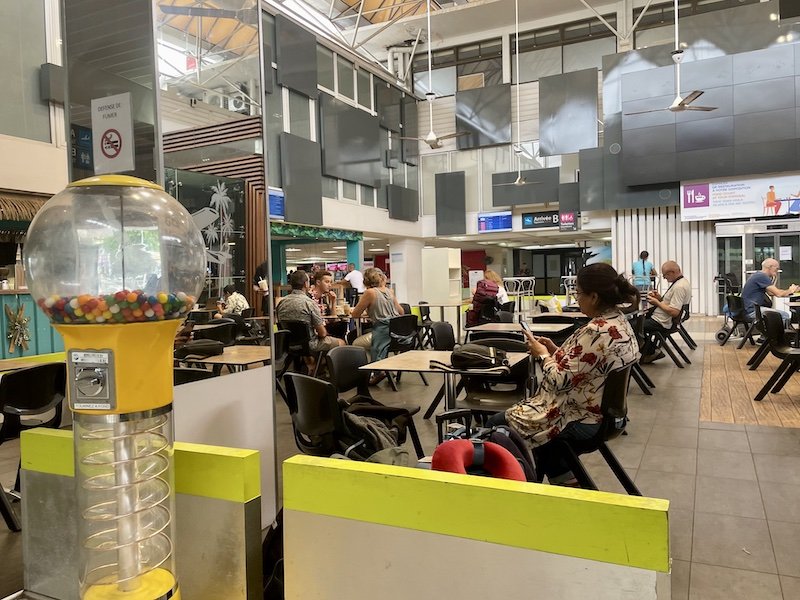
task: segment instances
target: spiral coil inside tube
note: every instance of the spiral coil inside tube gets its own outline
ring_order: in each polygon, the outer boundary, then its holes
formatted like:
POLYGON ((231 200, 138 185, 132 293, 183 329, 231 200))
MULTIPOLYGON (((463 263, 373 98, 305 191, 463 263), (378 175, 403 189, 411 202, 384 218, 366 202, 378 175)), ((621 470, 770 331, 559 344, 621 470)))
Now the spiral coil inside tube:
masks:
POLYGON ((160 567, 172 559, 173 549, 170 532, 173 525, 171 506, 172 487, 170 483, 171 455, 170 423, 168 413, 136 421, 107 423, 78 423, 76 439, 82 496, 82 545, 86 554, 83 575, 84 585, 115 583, 121 590, 136 590, 138 578, 160 567))

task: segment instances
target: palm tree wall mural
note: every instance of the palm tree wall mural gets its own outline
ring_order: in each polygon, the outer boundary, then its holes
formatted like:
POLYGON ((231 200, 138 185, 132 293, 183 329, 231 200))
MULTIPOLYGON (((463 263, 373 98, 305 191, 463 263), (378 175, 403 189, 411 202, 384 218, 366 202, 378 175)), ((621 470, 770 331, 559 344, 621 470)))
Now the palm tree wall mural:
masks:
POLYGON ((245 247, 243 243, 245 215, 244 206, 244 182, 240 180, 199 173, 169 169, 166 178, 166 190, 175 197, 190 211, 205 240, 208 271, 206 290, 209 298, 213 298, 219 295, 221 288, 230 283, 240 283, 244 276, 245 247))

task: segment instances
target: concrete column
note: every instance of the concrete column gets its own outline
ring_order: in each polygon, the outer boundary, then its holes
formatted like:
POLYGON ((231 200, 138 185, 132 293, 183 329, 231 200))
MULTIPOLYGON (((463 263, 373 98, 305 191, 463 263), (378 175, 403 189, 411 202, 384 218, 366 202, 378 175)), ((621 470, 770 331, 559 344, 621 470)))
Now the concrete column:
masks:
POLYGON ((417 303, 422 297, 422 250, 424 245, 421 240, 411 239, 396 241, 391 241, 390 246, 391 276, 391 282, 394 286, 398 301, 413 304, 417 303))

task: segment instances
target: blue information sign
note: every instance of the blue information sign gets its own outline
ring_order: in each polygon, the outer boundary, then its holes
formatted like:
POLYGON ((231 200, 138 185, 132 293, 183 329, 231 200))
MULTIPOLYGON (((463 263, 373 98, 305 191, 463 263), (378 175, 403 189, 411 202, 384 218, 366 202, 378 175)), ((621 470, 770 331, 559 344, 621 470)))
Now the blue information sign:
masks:
POLYGON ((504 212, 484 213, 478 213, 478 232, 481 233, 487 232, 512 231, 512 211, 502 211, 504 212))
POLYGON ((275 188, 269 188, 268 207, 269 218, 281 220, 285 218, 285 196, 283 191, 275 188))

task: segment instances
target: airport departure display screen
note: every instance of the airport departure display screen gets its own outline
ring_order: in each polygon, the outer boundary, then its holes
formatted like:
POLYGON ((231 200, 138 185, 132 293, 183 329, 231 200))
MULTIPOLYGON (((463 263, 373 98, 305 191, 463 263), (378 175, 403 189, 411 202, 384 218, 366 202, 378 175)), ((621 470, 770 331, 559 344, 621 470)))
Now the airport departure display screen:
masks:
POLYGON ((486 213, 478 215, 478 232, 482 233, 504 231, 508 231, 512 230, 512 211, 504 211, 502 212, 486 213))

